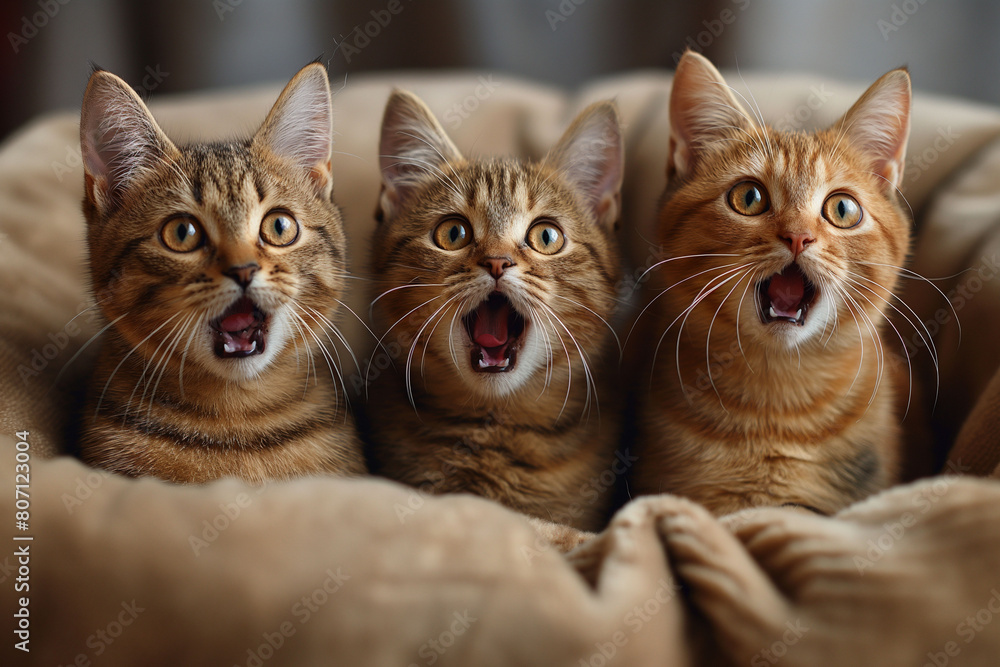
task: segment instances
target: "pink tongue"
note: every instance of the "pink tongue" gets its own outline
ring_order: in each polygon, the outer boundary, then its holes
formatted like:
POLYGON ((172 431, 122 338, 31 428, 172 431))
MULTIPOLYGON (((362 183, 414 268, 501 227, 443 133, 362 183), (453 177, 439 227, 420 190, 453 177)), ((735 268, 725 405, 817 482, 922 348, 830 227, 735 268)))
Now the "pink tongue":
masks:
POLYGON ((483 348, 494 348, 506 344, 508 339, 508 321, 510 313, 510 305, 505 300, 499 308, 491 308, 488 303, 481 306, 478 310, 473 329, 473 340, 483 348))
POLYGON ((804 296, 805 286, 802 273, 793 266, 772 277, 768 290, 768 295, 775 310, 780 314, 787 314, 794 316, 798 309, 804 296))
POLYGON ((255 322, 255 318, 252 312, 238 312, 224 318, 219 325, 222 331, 234 333, 246 329, 255 322))

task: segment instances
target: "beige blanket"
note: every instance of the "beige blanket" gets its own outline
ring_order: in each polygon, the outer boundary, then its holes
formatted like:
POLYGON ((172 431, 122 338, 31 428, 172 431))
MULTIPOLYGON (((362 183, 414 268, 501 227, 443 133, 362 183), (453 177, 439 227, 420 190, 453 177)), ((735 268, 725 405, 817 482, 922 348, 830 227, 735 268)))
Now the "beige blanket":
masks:
MULTIPOLYGON (((756 665, 995 665, 1000 651, 1000 515, 1000 483, 969 477, 997 475, 1000 458, 1000 345, 1000 266, 1000 111, 917 94, 905 192, 918 220, 914 269, 939 281, 914 281, 905 298, 937 344, 933 358, 904 326, 924 412, 935 402, 935 358, 941 383, 932 422, 942 460, 954 439, 947 475, 890 491, 828 519, 781 510, 761 510, 716 521, 684 501, 658 497, 627 505, 600 539, 567 561, 539 540, 522 517, 472 497, 430 498, 379 480, 306 479, 255 490, 231 479, 196 488, 108 477, 64 455, 72 451, 74 419, 98 321, 87 310, 76 115, 69 113, 38 120, 0 147, 0 480, 0 515, 8 526, 0 561, 0 598, 8 627, 0 651, 2 664, 75 665, 632 665, 745 664, 756 665), (30 466, 30 483, 17 498, 17 456, 30 466)), ((552 143, 574 111, 595 98, 617 97, 626 127, 628 164, 623 235, 639 271, 646 257, 642 239, 664 177, 669 76, 651 71, 598 82, 575 96, 494 75, 383 76, 353 79, 335 96, 338 143, 334 166, 337 196, 349 224, 355 272, 362 270, 378 183, 376 145, 381 108, 392 84, 410 88, 427 100, 464 151, 538 154, 552 143)), ((167 132, 178 139, 210 137, 255 127, 279 90, 271 87, 152 104, 167 132)), ((792 128, 827 123, 841 114, 863 88, 815 78, 746 77, 766 117, 792 128)), ((360 352, 366 338, 345 319, 360 352)), ((360 313, 366 307, 361 289, 350 303, 360 313)))

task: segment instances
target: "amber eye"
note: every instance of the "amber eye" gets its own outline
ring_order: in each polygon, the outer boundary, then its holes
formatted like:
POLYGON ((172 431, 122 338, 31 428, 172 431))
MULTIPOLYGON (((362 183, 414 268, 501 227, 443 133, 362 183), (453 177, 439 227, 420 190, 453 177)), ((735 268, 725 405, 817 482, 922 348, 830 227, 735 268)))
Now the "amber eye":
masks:
POLYGON ((265 216, 261 224, 260 237, 263 241, 273 246, 282 247, 290 245, 298 239, 299 233, 299 226, 294 217, 283 211, 274 211, 265 216))
POLYGON ((823 216, 832 224, 839 228, 846 229, 854 227, 862 221, 863 212, 858 202, 852 196, 842 193, 838 193, 828 197, 823 206, 823 216))
POLYGON ((548 221, 535 222, 528 231, 526 241, 533 249, 542 254, 551 255, 560 251, 565 244, 565 237, 562 231, 554 224, 548 221))
POLYGON ((441 248, 448 251, 455 251, 465 247, 471 242, 473 236, 471 227, 467 221, 461 218, 456 218, 448 218, 438 224, 433 235, 434 242, 441 248))
POLYGON ((766 191, 762 185, 752 181, 743 181, 734 186, 730 191, 728 197, 728 203, 733 210, 742 215, 753 216, 759 215, 769 210, 770 204, 766 191))
POLYGON ((167 248, 175 252, 184 253, 193 251, 201 247, 204 243, 204 233, 200 224, 195 218, 187 216, 180 216, 169 219, 160 229, 160 239, 167 248))

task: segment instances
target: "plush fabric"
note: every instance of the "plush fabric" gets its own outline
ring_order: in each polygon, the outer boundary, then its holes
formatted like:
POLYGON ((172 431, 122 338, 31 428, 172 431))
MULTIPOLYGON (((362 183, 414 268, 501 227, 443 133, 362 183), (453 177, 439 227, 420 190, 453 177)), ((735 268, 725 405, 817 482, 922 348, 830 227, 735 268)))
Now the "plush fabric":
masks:
MULTIPOLYGON (((957 478, 956 473, 990 475, 1000 463, 999 282, 986 276, 1000 244, 1000 111, 917 93, 904 190, 916 216, 915 270, 933 278, 961 319, 961 341, 950 313, 946 298, 920 280, 904 297, 937 345, 938 407, 931 418, 942 461, 957 433, 946 476, 894 489, 827 519, 776 508, 714 520, 687 502, 663 496, 629 504, 599 538, 566 559, 538 538, 524 519, 484 500, 461 496, 429 498, 382 480, 306 479, 255 489, 229 479, 197 488, 113 477, 90 470, 71 457, 78 408, 99 322, 88 308, 76 113, 39 118, 0 147, 0 471, 6 485, 0 505, 11 534, 34 536, 32 542, 12 542, 0 559, 0 598, 6 611, 18 609, 16 548, 29 545, 30 654, 13 650, 14 612, 6 613, 2 664, 203 665, 493 665, 886 664, 991 664, 1000 648, 1000 579, 1000 482, 957 478), (31 459, 29 530, 14 527, 15 432, 28 431, 31 459)), ((382 106, 392 86, 409 88, 425 99, 463 150, 471 155, 504 152, 541 156, 575 112, 594 99, 616 97, 626 130, 627 167, 622 236, 637 274, 648 261, 648 228, 665 173, 669 74, 641 71, 594 83, 575 95, 495 75, 379 75, 345 81, 336 96, 335 189, 347 220, 353 271, 362 275, 378 186, 377 139, 382 106)), ((167 133, 179 141, 253 131, 280 90, 274 87, 155 101, 151 106, 167 133)), ((746 76, 763 116, 791 128, 827 124, 844 112, 864 88, 815 77, 746 76)), ((900 334, 914 346, 915 414, 926 415, 935 401, 933 359, 903 326, 900 334)), ((373 341, 349 315, 343 324, 363 364, 373 341)), ((348 303, 363 316, 369 299, 364 281, 348 303)))

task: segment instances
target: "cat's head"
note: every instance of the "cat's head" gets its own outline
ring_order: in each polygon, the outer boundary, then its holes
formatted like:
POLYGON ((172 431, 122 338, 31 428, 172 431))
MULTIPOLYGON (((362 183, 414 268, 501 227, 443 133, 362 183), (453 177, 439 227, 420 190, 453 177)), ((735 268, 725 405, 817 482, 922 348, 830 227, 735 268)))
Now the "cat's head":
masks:
POLYGON ((620 210, 623 152, 617 109, 611 102, 597 103, 582 111, 555 147, 539 164, 510 159, 465 160, 423 102, 409 92, 395 91, 388 103, 383 122, 380 151, 383 180, 373 252, 373 270, 378 286, 377 308, 386 332, 384 341, 402 341, 400 365, 444 368, 461 379, 462 391, 486 398, 508 395, 533 379, 563 394, 572 374, 584 384, 582 356, 592 364, 608 338, 620 265, 614 231, 620 210))
POLYGON ((764 345, 787 349, 809 341, 828 341, 835 331, 868 337, 889 306, 899 270, 908 250, 910 221, 901 208, 898 187, 902 178, 910 115, 910 80, 905 69, 886 73, 830 128, 816 132, 780 132, 765 125, 756 112, 749 113, 710 61, 689 51, 677 67, 670 102, 671 137, 668 164, 668 186, 660 208, 660 242, 669 259, 657 269, 661 290, 673 286, 662 296, 679 312, 693 305, 683 325, 703 330, 723 324, 764 345))
POLYGON ((107 71, 93 72, 82 103, 81 136, 92 285, 99 307, 125 340, 146 358, 175 363, 182 358, 220 377, 238 381, 255 377, 289 346, 310 348, 327 335, 324 329, 342 287, 345 264, 345 242, 340 213, 332 201, 331 153, 332 149, 331 98, 325 67, 316 62, 302 69, 287 86, 252 139, 222 143, 176 146, 162 131, 138 95, 123 81, 107 71))

